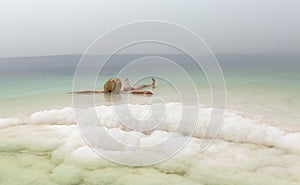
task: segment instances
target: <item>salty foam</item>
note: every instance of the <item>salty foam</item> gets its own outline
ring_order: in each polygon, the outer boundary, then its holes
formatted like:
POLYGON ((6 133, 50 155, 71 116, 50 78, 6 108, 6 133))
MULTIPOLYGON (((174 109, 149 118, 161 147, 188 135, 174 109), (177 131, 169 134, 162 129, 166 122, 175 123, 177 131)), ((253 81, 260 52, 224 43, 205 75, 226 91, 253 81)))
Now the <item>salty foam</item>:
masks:
MULTIPOLYGON (((300 148, 298 143, 300 139, 300 133, 289 133, 272 126, 248 119, 233 112, 225 111, 223 126, 217 139, 207 151, 201 153, 199 147, 211 113, 211 108, 199 108, 199 123, 193 136, 187 146, 174 157, 167 161, 154 166, 135 168, 114 164, 98 156, 84 141, 77 127, 73 108, 65 108, 60 110, 51 110, 37 112, 27 117, 6 119, 0 119, 0 167, 1 184, 8 184, 125 184, 242 184, 298 184, 300 180, 300 148)), ((124 143, 136 146, 146 146, 159 143, 163 139, 170 137, 182 138, 187 137, 184 132, 176 130, 178 121, 180 117, 180 104, 171 103, 166 105, 166 111, 165 118, 161 125, 151 132, 134 131, 127 128, 115 117, 111 106, 101 106, 96 108, 98 117, 105 129, 115 138, 124 143)), ((133 105, 135 114, 149 116, 149 107, 145 105, 133 105)), ((125 154, 107 143, 107 150, 111 150, 117 155, 125 154)), ((86 109, 86 117, 94 109, 86 109)), ((161 147, 161 153, 168 148, 161 147)))
MULTIPOLYGON (((299 153, 298 141, 300 141, 300 133, 290 133, 279 129, 279 128, 248 119, 236 113, 225 110, 224 119, 218 138, 222 140, 240 143, 249 143, 268 146, 269 147, 276 147, 289 150, 299 153)), ((73 108, 67 107, 66 108, 49 110, 36 112, 29 116, 29 117, 4 119, 0 119, 0 128, 4 128, 19 125, 76 125, 74 110, 73 108)), ((137 142, 143 135, 149 135, 149 132, 140 132, 129 129, 115 114, 113 106, 100 106, 96 108, 98 119, 103 127, 105 127, 116 137, 124 135, 134 137, 136 139, 128 137, 134 142, 137 142)), ((154 135, 162 135, 158 140, 168 137, 166 133, 171 132, 178 132, 183 135, 185 134, 184 130, 178 130, 178 124, 184 124, 184 120, 180 123, 181 115, 181 104, 177 103, 170 103, 166 105, 164 121, 160 125, 150 132, 154 135)), ((192 137, 203 138, 211 115, 211 108, 204 108, 190 107, 198 110, 199 117, 198 124, 192 137)), ((147 105, 129 105, 133 107, 130 111, 134 111, 133 115, 138 115, 140 120, 145 114, 145 117, 149 117, 150 107, 147 105)), ((81 119, 86 120, 87 124, 93 124, 93 121, 89 120, 95 108, 88 108, 81 112, 81 119)), ((153 120, 158 122, 161 120, 153 120)))

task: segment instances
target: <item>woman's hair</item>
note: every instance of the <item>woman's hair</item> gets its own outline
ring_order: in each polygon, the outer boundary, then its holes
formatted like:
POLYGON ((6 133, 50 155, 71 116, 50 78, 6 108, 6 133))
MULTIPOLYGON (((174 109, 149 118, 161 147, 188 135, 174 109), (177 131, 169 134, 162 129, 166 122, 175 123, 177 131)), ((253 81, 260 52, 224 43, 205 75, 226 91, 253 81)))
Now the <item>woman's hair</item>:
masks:
POLYGON ((104 85, 104 87, 103 87, 105 92, 108 93, 120 93, 122 85, 121 80, 118 78, 112 78, 108 80, 104 85))

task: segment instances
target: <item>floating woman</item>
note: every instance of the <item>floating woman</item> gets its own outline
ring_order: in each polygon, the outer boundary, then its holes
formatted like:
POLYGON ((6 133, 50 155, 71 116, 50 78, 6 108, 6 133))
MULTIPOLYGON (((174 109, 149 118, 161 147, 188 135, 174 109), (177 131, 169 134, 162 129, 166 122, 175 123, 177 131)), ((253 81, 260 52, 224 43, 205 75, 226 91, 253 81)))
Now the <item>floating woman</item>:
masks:
POLYGON ((122 89, 122 84, 120 79, 118 78, 111 78, 104 84, 103 89, 105 90, 97 90, 95 91, 91 90, 74 92, 70 92, 70 94, 74 93, 75 94, 80 94, 99 93, 113 93, 118 94, 121 92, 127 92, 133 94, 143 94, 150 95, 154 94, 150 91, 146 90, 142 90, 143 88, 150 87, 155 88, 155 80, 153 77, 151 80, 151 84, 139 84, 134 86, 130 86, 129 84, 129 80, 127 78, 125 81, 125 85, 122 89))

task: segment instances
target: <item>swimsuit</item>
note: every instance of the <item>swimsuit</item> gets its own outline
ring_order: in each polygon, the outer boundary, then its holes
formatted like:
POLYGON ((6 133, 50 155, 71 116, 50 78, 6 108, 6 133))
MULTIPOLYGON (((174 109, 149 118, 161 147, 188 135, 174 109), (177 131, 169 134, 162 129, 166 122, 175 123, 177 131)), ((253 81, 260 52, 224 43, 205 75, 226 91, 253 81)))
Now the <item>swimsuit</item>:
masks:
POLYGON ((123 91, 129 91, 133 90, 133 87, 127 86, 128 87, 123 87, 123 91))

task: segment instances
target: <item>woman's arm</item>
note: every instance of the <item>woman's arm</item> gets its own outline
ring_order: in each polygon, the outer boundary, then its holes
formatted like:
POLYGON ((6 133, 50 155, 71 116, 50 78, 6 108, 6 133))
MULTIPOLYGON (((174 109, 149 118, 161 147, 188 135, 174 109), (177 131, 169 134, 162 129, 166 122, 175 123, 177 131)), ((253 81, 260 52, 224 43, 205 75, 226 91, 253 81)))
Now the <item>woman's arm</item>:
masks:
POLYGON ((104 90, 99 90, 95 91, 91 90, 86 90, 88 91, 83 91, 71 92, 67 92, 67 94, 85 94, 100 93, 104 93, 104 90))

